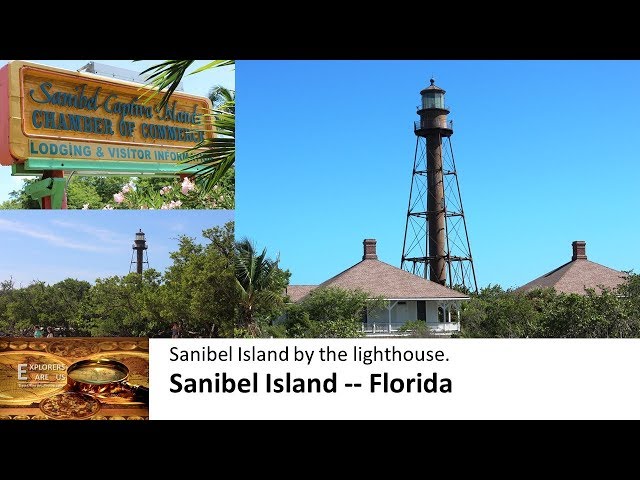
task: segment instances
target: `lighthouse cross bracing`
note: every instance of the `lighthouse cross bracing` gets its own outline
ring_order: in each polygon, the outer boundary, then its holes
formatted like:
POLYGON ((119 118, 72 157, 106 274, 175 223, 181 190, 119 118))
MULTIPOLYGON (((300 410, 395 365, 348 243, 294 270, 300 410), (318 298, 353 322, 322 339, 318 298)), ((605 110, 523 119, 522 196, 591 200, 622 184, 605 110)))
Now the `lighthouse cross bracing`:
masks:
POLYGON ((422 105, 417 108, 421 119, 414 124, 414 131, 417 137, 405 230, 401 268, 451 288, 461 287, 477 292, 477 285, 456 167, 450 137, 453 133, 452 122, 447 120, 448 110, 444 103, 444 92, 431 81, 431 86, 421 91, 422 105))

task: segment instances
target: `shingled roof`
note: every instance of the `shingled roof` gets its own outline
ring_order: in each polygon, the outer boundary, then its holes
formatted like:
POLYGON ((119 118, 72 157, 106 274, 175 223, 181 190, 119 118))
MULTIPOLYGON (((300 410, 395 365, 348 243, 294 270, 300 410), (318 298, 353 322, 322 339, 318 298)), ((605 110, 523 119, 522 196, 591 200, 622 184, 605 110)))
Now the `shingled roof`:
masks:
POLYGON ((359 289, 368 292, 374 296, 381 296, 388 300, 423 300, 456 299, 469 299, 467 295, 420 277, 381 261, 376 257, 376 239, 365 239, 363 260, 322 283, 317 287, 306 285, 292 285, 287 288, 287 293, 293 302, 300 301, 315 288, 324 287, 337 287, 350 290, 359 289))
POLYGON ((289 297, 294 304, 300 300, 318 286, 314 285, 289 285, 286 289, 286 293, 289 297))
POLYGON ((573 293, 585 295, 587 289, 594 289, 597 294, 602 293, 602 287, 612 290, 625 281, 627 274, 588 260, 586 253, 586 241, 574 241, 572 245, 573 253, 571 261, 543 275, 520 287, 515 291, 528 291, 539 288, 553 288, 560 293, 573 293))

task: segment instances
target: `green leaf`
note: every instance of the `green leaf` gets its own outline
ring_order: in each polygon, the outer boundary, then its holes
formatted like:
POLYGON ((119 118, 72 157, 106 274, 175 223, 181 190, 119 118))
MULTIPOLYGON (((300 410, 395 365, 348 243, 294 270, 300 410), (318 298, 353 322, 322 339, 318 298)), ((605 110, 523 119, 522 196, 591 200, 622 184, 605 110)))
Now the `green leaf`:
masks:
MULTIPOLYGON (((216 136, 212 138, 206 138, 187 151, 188 157, 181 163, 188 163, 182 172, 189 174, 194 172, 193 166, 204 167, 198 171, 194 175, 204 187, 204 193, 208 193, 225 175, 235 163, 235 99, 231 92, 225 89, 222 93, 225 101, 209 112, 200 115, 201 119, 209 120, 207 127, 199 130, 206 130, 212 126, 215 130, 216 136)), ((192 64, 194 60, 168 60, 141 72, 145 74, 151 72, 148 78, 151 86, 155 89, 149 98, 153 98, 160 90, 167 89, 157 108, 162 108, 167 104, 171 95, 175 90, 186 71, 192 64)), ((235 60, 215 60, 193 72, 197 73, 212 68, 235 64, 235 60)))
POLYGON ((153 98, 161 91, 166 89, 164 94, 157 107, 158 110, 164 107, 168 102, 171 96, 175 91, 187 70, 195 60, 168 60, 160 64, 148 68, 142 72, 143 75, 149 72, 153 72, 147 77, 148 85, 154 88, 141 96, 145 99, 145 103, 153 98))
POLYGON ((215 60, 199 68, 193 72, 189 73, 191 75, 216 67, 221 67, 235 64, 235 60, 215 60))

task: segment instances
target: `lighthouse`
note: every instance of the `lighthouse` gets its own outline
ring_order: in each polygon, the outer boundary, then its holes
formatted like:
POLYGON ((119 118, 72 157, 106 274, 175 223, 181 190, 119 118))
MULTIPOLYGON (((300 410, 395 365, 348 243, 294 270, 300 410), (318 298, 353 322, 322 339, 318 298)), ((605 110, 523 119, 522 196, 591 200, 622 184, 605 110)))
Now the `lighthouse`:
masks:
MULTIPOLYGON (((140 229, 135 235, 134 243, 132 247, 133 251, 130 265, 136 264, 136 271, 139 275, 143 273, 143 265, 146 264, 148 269, 148 257, 146 254, 148 247, 145 236, 144 232, 140 229)), ((131 271, 131 265, 130 267, 130 273, 131 271)))
POLYGON ((421 101, 417 108, 418 120, 414 122, 414 132, 417 137, 405 229, 401 268, 440 284, 453 288, 461 286, 477 292, 477 285, 458 180, 450 137, 453 133, 452 121, 448 120, 449 110, 445 103, 445 90, 437 86, 432 78, 429 86, 420 91, 421 101))

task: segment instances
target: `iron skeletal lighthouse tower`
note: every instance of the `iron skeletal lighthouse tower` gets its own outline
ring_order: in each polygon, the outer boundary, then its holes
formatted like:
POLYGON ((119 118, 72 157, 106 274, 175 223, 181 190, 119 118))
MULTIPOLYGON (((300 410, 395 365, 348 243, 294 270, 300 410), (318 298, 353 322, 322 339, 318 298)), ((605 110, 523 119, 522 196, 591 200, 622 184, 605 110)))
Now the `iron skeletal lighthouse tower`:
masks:
POLYGON ((417 138, 405 230, 401 268, 450 288, 462 287, 477 293, 477 285, 458 180, 450 138, 453 133, 453 123, 446 118, 450 112, 444 102, 444 90, 435 85, 435 81, 431 78, 429 86, 421 91, 421 105, 416 108, 420 119, 414 123, 414 132, 417 138))
POLYGON ((135 235, 134 242, 132 246, 132 256, 130 264, 130 273, 131 271, 131 266, 135 264, 136 266, 136 273, 141 274, 143 273, 143 265, 145 264, 149 267, 147 252, 148 247, 145 236, 144 232, 140 229, 135 235), (142 258, 146 256, 146 259, 142 258))

